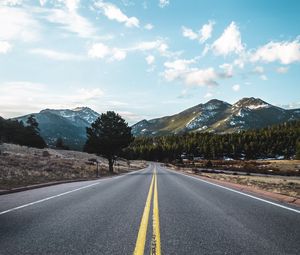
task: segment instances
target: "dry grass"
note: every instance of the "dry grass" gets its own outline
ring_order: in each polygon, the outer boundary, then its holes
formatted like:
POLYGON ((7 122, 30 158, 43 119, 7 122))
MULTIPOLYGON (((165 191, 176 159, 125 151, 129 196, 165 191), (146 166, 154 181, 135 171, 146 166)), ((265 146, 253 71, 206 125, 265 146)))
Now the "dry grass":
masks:
MULTIPOLYGON (((81 152, 49 149, 38 149, 9 144, 2 144, 0 147, 0 189, 9 189, 17 187, 53 181, 84 179, 96 178, 96 166, 88 160, 91 159, 96 159, 101 161, 100 168, 99 166, 101 176, 109 175, 108 168, 108 164, 106 159, 90 154, 81 152)), ((117 160, 115 168, 116 172, 120 173, 142 168, 145 166, 145 162, 141 161, 135 161, 117 160)))
POLYGON ((300 198, 300 179, 290 179, 275 177, 252 176, 231 175, 223 174, 217 174, 203 173, 200 175, 215 179, 243 185, 249 186, 265 190, 267 191, 285 195, 300 198))
POLYGON ((233 171, 237 171, 251 173, 271 174, 291 176, 300 176, 300 160, 227 160, 229 161, 223 160, 211 160, 212 167, 207 167, 208 160, 197 161, 194 165, 186 165, 186 167, 207 168, 217 169, 227 171, 225 170, 233 171))

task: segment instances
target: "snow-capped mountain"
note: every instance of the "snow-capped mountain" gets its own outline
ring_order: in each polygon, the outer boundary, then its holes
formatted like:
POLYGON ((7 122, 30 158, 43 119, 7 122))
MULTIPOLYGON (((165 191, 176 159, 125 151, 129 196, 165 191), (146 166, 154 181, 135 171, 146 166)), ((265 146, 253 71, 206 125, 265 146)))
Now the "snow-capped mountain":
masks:
POLYGON ((98 113, 87 107, 76 107, 78 108, 70 109, 64 109, 60 110, 46 109, 41 111, 40 114, 43 113, 50 113, 55 114, 64 118, 65 118, 74 123, 74 125, 80 126, 84 125, 86 126, 90 125, 100 116, 98 113))
MULTIPOLYGON (((260 99, 254 98, 244 98, 232 105, 226 102, 215 99, 211 100, 204 104, 200 104, 174 115, 150 120, 143 120, 132 126, 132 133, 136 136, 148 136, 178 134, 188 132, 203 132, 226 133, 238 132, 243 130, 260 128, 275 124, 293 120, 300 120, 300 109, 290 110, 286 110, 267 103, 260 99)), ((100 115, 100 114, 87 107, 80 107, 73 109, 62 109, 60 110, 46 109, 34 114, 39 124, 41 134, 49 146, 55 145, 57 138, 61 137, 66 145, 72 149, 81 150, 86 140, 86 127, 90 126, 100 115)), ((15 118, 25 123, 29 115, 15 118)))
MULTIPOLYGON (((61 110, 47 109, 43 110, 38 113, 33 113, 39 125, 41 135, 50 146, 55 144, 57 138, 61 137, 64 141, 66 145, 73 149, 81 149, 84 144, 86 140, 86 127, 90 126, 100 115, 98 113, 87 107, 80 107, 73 109, 59 109, 61 110)), ((29 115, 25 115, 16 119, 21 120, 25 123, 29 115)))
POLYGON ((132 131, 135 136, 148 136, 170 134, 175 134, 187 132, 206 132, 223 133, 238 132, 244 130, 260 128, 288 121, 300 119, 300 109, 290 110, 286 110, 272 105, 258 98, 244 98, 232 105, 226 102, 214 99, 204 104, 200 104, 174 115, 150 120, 143 120, 132 126, 132 131))

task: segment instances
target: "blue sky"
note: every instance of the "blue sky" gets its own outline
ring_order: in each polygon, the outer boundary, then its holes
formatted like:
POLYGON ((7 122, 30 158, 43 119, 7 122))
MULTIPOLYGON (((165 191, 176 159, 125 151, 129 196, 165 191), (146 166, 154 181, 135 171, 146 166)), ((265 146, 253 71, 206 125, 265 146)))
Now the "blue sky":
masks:
POLYGON ((144 118, 152 118, 173 114, 192 106, 216 98, 232 103, 243 97, 259 97, 273 104, 286 107, 300 107, 300 1, 294 0, 259 1, 253 0, 244 1, 192 0, 187 1, 177 0, 106 0, 0 0, 0 116, 13 117, 31 112, 37 112, 45 108, 74 108, 78 106, 88 106, 99 112, 114 110, 120 113, 131 124, 144 118))

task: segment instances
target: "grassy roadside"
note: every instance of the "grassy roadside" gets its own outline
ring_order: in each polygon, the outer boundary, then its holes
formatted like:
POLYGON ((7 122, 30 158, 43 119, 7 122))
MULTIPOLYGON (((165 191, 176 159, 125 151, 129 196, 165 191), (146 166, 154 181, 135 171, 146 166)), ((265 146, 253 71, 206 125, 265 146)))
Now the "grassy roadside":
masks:
POLYGON ((204 173, 202 176, 214 179, 228 182, 233 183, 264 190, 275 193, 289 196, 293 197, 300 198, 300 179, 290 179, 274 177, 252 176, 231 175, 221 174, 215 174, 204 173))
MULTIPOLYGON (((186 173, 202 177, 229 183, 241 185, 254 190, 261 190, 287 196, 296 198, 300 200, 300 178, 297 176, 281 176, 277 175, 269 176, 261 176, 251 175, 251 173, 245 174, 230 173, 226 173, 225 171, 218 173, 210 173, 204 170, 203 172, 199 168, 196 172, 194 168, 180 168, 173 166, 169 165, 173 170, 177 170, 186 173)), ((282 162, 279 164, 287 164, 291 165, 291 162, 282 162)))
POLYGON ((182 164, 177 164, 177 167, 207 169, 205 168, 214 169, 228 171, 232 171, 248 173, 268 174, 273 175, 296 176, 300 176, 300 160, 201 160, 193 162, 189 162, 182 164))
MULTIPOLYGON (((0 190, 6 190, 31 185, 56 181, 92 179, 96 177, 97 171, 96 165, 89 159, 96 159, 102 163, 99 166, 100 177, 109 176, 108 163, 106 159, 90 154, 81 152, 60 150, 28 148, 28 147, 9 144, 2 144, 0 147, 0 190)), ((145 161, 134 161, 118 160, 116 163, 115 170, 116 174, 123 173, 140 169, 146 166, 145 161)))

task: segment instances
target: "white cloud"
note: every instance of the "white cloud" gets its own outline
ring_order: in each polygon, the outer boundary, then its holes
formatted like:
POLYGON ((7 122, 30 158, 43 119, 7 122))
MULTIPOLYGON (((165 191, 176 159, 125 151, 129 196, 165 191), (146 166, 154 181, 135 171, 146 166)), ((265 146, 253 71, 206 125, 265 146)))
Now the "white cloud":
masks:
POLYGON ((12 47, 11 44, 5 41, 0 41, 0 54, 5 54, 10 51, 12 47))
POLYGON ((221 55, 225 56, 232 53, 240 54, 244 51, 244 47, 241 40, 241 35, 238 26, 234 23, 236 22, 231 22, 231 24, 226 28, 221 36, 212 44, 211 48, 213 51, 215 55, 221 55))
POLYGON ((34 48, 36 49, 31 49, 29 52, 33 54, 39 55, 53 60, 64 61, 78 60, 82 60, 83 58, 84 57, 73 54, 64 52, 57 51, 50 49, 38 48, 34 48))
POLYGON ((243 69, 245 65, 246 60, 245 58, 245 54, 242 54, 238 57, 240 58, 235 59, 233 63, 234 65, 240 67, 238 68, 243 69))
POLYGON ((139 43, 133 47, 128 50, 135 51, 148 51, 155 50, 159 52, 162 56, 169 56, 174 54, 168 51, 169 46, 163 40, 159 39, 152 41, 144 41, 139 43))
POLYGON ((148 65, 152 65, 155 61, 155 57, 152 55, 148 55, 145 59, 148 65))
POLYGON ((44 85, 35 83, 25 82, 21 82, 6 82, 0 84, 0 116, 5 117, 9 117, 21 115, 26 113, 26 111, 31 112, 37 111, 37 108, 33 105, 36 103, 35 99, 39 99, 39 97, 43 95, 44 85))
POLYGON ((0 5, 1 7, 1 5, 6 6, 14 6, 21 5, 23 2, 23 0, 1 0, 0 5))
POLYGON ((231 64, 225 63, 219 66, 219 67, 225 71, 219 75, 225 78, 229 78, 233 76, 233 65, 231 64))
POLYGON ((179 71, 185 71, 189 69, 189 65, 196 62, 192 58, 192 60, 179 59, 171 62, 165 62, 164 65, 166 67, 169 69, 171 69, 179 71))
POLYGON ((200 31, 200 35, 199 40, 202 44, 203 43, 211 37, 213 29, 213 27, 215 23, 212 21, 210 21, 206 24, 204 24, 200 31))
POLYGON ((0 40, 10 41, 13 40, 20 40, 24 42, 30 42, 38 40, 40 36, 39 31, 40 31, 40 27, 37 21, 32 18, 27 12, 20 8, 0 7, 0 40))
POLYGON ((146 51, 160 48, 161 47, 165 47, 164 45, 165 43, 163 41, 159 40, 156 40, 152 41, 146 41, 138 43, 134 48, 135 49, 143 51, 146 51))
POLYGON ((102 59, 109 55, 110 54, 110 50, 109 47, 102 43, 96 43, 92 45, 88 52, 88 56, 90 56, 92 58, 97 58, 102 59))
POLYGON ((123 49, 113 48, 112 51, 112 55, 111 60, 121 61, 121 60, 125 59, 127 55, 126 51, 122 50, 123 49))
POLYGON ((44 84, 28 82, 29 81, 14 81, 10 82, 5 82, 0 84, 0 116, 7 117, 13 117, 18 116, 32 112, 36 112, 46 108, 73 108, 79 105, 86 105, 91 104, 95 105, 99 98, 103 97, 104 93, 100 88, 94 88, 90 89, 86 88, 80 88, 66 93, 54 94, 49 88, 51 87, 44 84))
POLYGON ((101 89, 97 88, 89 89, 85 88, 81 88, 77 90, 75 94, 74 94, 66 97, 72 102, 77 103, 82 103, 93 100, 97 100, 98 99, 104 95, 104 93, 101 89))
POLYGON ((287 73, 289 68, 287 67, 278 67, 276 70, 276 72, 282 74, 287 73))
POLYGON ((253 71, 255 73, 259 74, 263 74, 264 72, 264 68, 261 66, 256 66, 253 71))
POLYGON ((66 6, 69 10, 70 11, 72 12, 77 10, 79 6, 80 0, 60 0, 60 1, 64 2, 66 6))
POLYGON ((194 40, 198 39, 200 43, 203 43, 208 40, 211 36, 213 29, 214 23, 213 21, 209 21, 208 23, 203 25, 199 32, 199 33, 194 32, 193 30, 184 26, 182 28, 182 35, 185 37, 189 38, 190 40, 194 40))
POLYGON ((196 63, 195 59, 186 60, 184 59, 178 59, 171 62, 165 62, 164 65, 166 69, 163 74, 164 78, 168 81, 173 81, 177 79, 183 80, 186 85, 195 86, 213 86, 218 85, 216 80, 220 77, 215 71, 212 67, 204 69, 194 68, 190 67, 190 65, 196 63))
POLYGON ((159 7, 163 8, 169 5, 170 3, 170 1, 168 0, 159 0, 159 7))
POLYGON ((202 52, 202 57, 203 57, 208 53, 210 49, 210 45, 208 44, 206 44, 202 52))
POLYGON ((169 50, 169 47, 166 41, 166 39, 162 38, 158 38, 158 39, 150 41, 142 41, 127 49, 127 51, 140 51, 144 52, 151 51, 156 51, 162 56, 168 58, 174 58, 172 59, 179 57, 182 53, 182 51, 173 51, 169 50))
POLYGON ((77 13, 75 6, 74 6, 70 4, 70 6, 65 6, 68 8, 62 9, 50 9, 48 10, 48 14, 46 18, 48 21, 54 23, 59 24, 63 27, 62 28, 72 33, 76 33, 79 37, 86 38, 93 37, 96 32, 96 30, 90 22, 85 18, 77 13))
POLYGON ((179 78, 184 79, 184 76, 191 70, 190 65, 191 64, 195 62, 195 60, 190 60, 180 59, 176 59, 178 60, 167 62, 165 62, 164 65, 166 68, 166 69, 163 74, 165 79, 168 81, 172 81, 179 78))
POLYGON ((198 38, 198 34, 191 29, 184 26, 182 26, 182 35, 185 37, 190 39, 191 40, 196 40, 198 38))
POLYGON ((232 86, 232 90, 236 92, 238 92, 240 89, 240 85, 238 84, 236 84, 232 86))
POLYGON ((95 7, 101 10, 106 17, 111 20, 115 20, 118 22, 123 23, 128 27, 139 27, 139 20, 135 17, 129 17, 122 12, 118 7, 113 4, 107 2, 99 1, 97 2, 95 2, 95 7))
POLYGON ((260 79, 265 81, 269 79, 268 78, 267 76, 263 74, 264 75, 260 75, 260 79))
POLYGON ((147 30, 151 30, 155 27, 150 23, 147 24, 143 27, 147 30))
POLYGON ((126 58, 127 54, 126 51, 118 48, 112 48, 102 43, 96 43, 92 45, 88 51, 88 56, 92 58, 100 59, 104 59, 108 58, 109 61, 114 61, 112 60, 120 61, 126 58))
POLYGON ((185 81, 187 85, 206 86, 215 86, 219 84, 215 81, 218 77, 217 73, 215 72, 213 68, 208 68, 206 69, 196 69, 191 71, 185 75, 185 81))
POLYGON ((47 2, 47 0, 39 0, 41 6, 44 6, 47 2))
POLYGON ((290 64, 294 62, 299 62, 300 60, 300 40, 298 37, 297 39, 293 41, 288 42, 290 41, 274 42, 272 41, 256 50, 257 51, 252 54, 251 61, 254 62, 260 61, 265 62, 273 62, 278 61, 282 64, 290 64))

